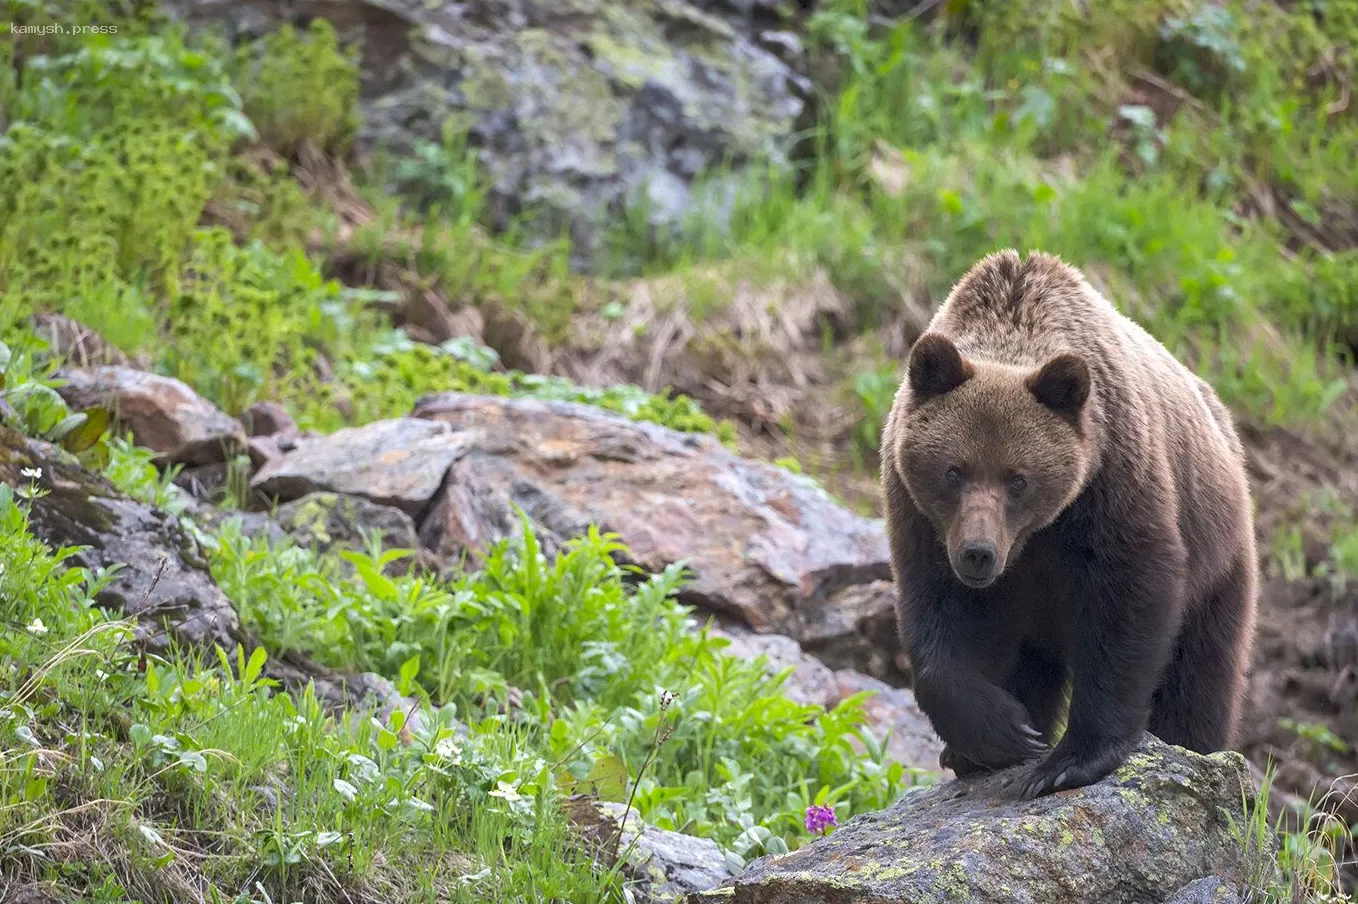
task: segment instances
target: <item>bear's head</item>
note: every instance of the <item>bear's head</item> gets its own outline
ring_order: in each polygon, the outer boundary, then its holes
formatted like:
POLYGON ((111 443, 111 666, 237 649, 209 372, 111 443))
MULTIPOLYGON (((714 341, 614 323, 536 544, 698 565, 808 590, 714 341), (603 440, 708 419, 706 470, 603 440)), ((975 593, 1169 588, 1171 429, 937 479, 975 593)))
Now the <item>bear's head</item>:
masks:
POLYGON ((981 589, 995 582, 1020 554, 1027 539, 1056 520, 1084 489, 1093 454, 1090 411, 1091 371, 1086 361, 1076 354, 1058 354, 1034 368, 965 359, 951 340, 938 333, 925 333, 910 350, 907 379, 896 402, 897 427, 891 434, 897 467, 911 497, 945 543, 953 571, 965 585, 981 589))

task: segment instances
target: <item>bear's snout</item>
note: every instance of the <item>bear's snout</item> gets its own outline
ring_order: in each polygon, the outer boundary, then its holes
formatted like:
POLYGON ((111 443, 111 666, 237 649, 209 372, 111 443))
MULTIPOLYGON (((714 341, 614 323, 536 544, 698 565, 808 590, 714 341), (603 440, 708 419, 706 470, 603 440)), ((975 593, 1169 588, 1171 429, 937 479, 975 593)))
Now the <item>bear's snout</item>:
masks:
POLYGON ((957 566, 960 578, 965 582, 977 587, 982 587, 990 583, 996 575, 997 553, 994 544, 987 541, 970 541, 964 544, 957 566))

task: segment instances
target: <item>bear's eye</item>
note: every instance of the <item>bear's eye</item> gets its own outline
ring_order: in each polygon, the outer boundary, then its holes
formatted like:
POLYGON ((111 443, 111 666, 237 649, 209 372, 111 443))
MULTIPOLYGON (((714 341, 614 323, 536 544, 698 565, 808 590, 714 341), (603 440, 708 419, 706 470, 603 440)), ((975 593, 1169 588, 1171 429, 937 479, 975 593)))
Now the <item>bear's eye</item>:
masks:
POLYGON ((1022 494, 1028 486, 1028 480, 1022 475, 1013 475, 1009 481, 1009 489, 1012 494, 1016 496, 1022 494))
POLYGON ((962 480, 962 473, 959 467, 953 466, 949 466, 945 473, 945 478, 950 485, 956 486, 961 484, 962 480))

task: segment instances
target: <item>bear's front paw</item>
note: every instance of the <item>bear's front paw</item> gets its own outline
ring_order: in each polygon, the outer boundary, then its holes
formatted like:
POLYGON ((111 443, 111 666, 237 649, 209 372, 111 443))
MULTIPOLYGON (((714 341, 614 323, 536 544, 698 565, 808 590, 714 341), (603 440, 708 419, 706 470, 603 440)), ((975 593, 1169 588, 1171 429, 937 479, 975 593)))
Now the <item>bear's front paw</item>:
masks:
POLYGON ((1024 799, 1030 800, 1056 792, 1079 788, 1095 783, 1109 774, 1121 764, 1127 753, 1126 745, 1110 745, 1098 748, 1092 754, 1087 748, 1081 749, 1063 742, 1044 760, 1036 768, 1024 787, 1022 794, 1024 799))
POLYGON ((998 770, 1031 760, 1047 752, 1048 748, 1041 734, 1028 723, 1026 710, 1016 701, 1002 698, 989 707, 979 708, 976 716, 966 724, 965 729, 945 739, 954 757, 966 760, 984 770, 998 770))

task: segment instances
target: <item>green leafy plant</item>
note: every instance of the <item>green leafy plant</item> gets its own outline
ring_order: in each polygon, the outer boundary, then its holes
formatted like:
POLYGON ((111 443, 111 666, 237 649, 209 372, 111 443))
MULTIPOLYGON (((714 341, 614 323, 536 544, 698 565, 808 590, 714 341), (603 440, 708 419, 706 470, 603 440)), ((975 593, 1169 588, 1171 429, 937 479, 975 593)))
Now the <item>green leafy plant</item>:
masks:
POLYGON ((1196 94, 1209 94, 1227 89, 1246 71, 1246 63, 1237 35, 1235 14, 1228 6, 1204 5, 1196 8, 1190 16, 1169 16, 1160 27, 1161 46, 1156 50, 1162 65, 1178 82, 1196 94))
POLYGON ((285 155, 292 155, 303 141, 313 142, 319 149, 343 154, 358 129, 357 106, 359 90, 357 48, 340 48, 333 25, 317 17, 302 33, 288 25, 239 50, 236 63, 236 79, 245 100, 245 110, 258 128, 261 140, 285 155))
POLYGON ((96 406, 80 412, 72 412, 56 390, 58 382, 34 372, 32 355, 24 350, 14 351, 6 344, 0 341, 0 404, 0 422, 11 421, 8 425, 30 436, 57 443, 70 453, 89 453, 92 460, 106 451, 101 444, 110 425, 111 415, 108 409, 96 406))
POLYGON ((347 668, 374 669, 395 677, 416 658, 419 684, 437 701, 454 703, 461 714, 491 717, 516 696, 515 724, 577 783, 599 781, 599 764, 616 755, 634 776, 633 805, 649 822, 730 841, 758 825, 789 843, 800 837, 803 811, 818 795, 850 812, 882 806, 911 778, 865 738, 860 696, 829 711, 795 703, 780 693, 788 673, 769 674, 762 663, 735 660, 720 653, 725 643, 695 628, 687 611, 671 600, 683 573, 673 568, 629 588, 613 558, 624 550, 612 539, 591 533, 548 563, 526 523, 519 540, 490 550, 481 571, 444 585, 421 578, 391 578, 382 573, 383 560, 346 552, 354 576, 344 577, 303 549, 248 540, 228 527, 213 555, 213 576, 241 606, 243 619, 275 650, 296 649, 347 668), (664 755, 652 754, 664 722, 664 755), (660 707, 657 687, 673 693, 660 707))

